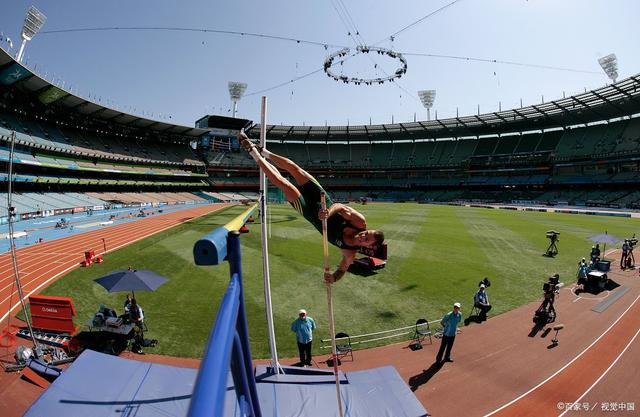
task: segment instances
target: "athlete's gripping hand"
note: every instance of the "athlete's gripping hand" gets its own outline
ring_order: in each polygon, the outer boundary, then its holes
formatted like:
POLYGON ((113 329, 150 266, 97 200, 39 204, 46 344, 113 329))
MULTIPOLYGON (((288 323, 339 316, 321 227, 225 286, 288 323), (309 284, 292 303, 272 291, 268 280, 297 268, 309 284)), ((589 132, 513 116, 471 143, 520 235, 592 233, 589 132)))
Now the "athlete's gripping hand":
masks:
POLYGON ((329 216, 329 210, 327 209, 320 209, 318 213, 318 217, 320 220, 324 220, 328 218, 329 216))
POLYGON ((330 272, 326 271, 324 274, 324 279, 326 284, 332 284, 336 282, 334 275, 330 272))

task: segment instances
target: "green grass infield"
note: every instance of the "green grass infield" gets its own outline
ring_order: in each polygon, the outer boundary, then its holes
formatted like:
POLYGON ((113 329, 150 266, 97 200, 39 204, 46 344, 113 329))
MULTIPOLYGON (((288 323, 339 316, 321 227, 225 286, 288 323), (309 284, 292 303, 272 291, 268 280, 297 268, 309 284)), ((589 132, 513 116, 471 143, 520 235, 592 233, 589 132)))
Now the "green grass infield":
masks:
MULTIPOLYGON (((590 253, 590 236, 605 232, 621 238, 629 237, 638 230, 638 219, 403 203, 380 203, 357 207, 366 217, 370 227, 383 229, 388 243, 388 262, 386 268, 371 276, 348 274, 333 287, 336 331, 356 335, 410 326, 419 318, 438 319, 456 302, 462 302, 463 317, 467 317, 479 280, 488 275, 492 284, 488 291, 493 308, 490 317, 542 297, 542 285, 551 274, 559 273, 563 283, 572 284, 575 280, 578 260, 590 253), (561 232, 558 257, 550 258, 541 256, 549 244, 544 232, 551 229, 561 232)), ((93 280, 114 270, 128 267, 153 270, 170 280, 155 292, 140 292, 135 294, 144 310, 149 330, 144 336, 160 340, 158 345, 149 352, 184 357, 201 357, 218 307, 229 280, 228 264, 212 267, 196 267, 193 262, 192 249, 196 240, 242 213, 246 207, 232 207, 173 228, 106 255, 104 263, 76 269, 47 288, 43 294, 73 297, 78 313, 77 324, 84 325, 102 303, 121 313, 126 293, 109 294, 93 280)), ((297 347, 290 326, 300 308, 305 308, 318 325, 314 338, 314 355, 327 354, 320 347, 320 339, 329 337, 326 290, 323 280, 322 236, 287 204, 270 206, 269 243, 273 313, 279 357, 297 357, 297 347)), ((262 272, 260 226, 257 220, 241 238, 246 306, 250 330, 252 353, 255 359, 269 357, 262 272)), ((341 256, 338 250, 330 247, 331 266, 336 266, 341 256)), ((397 338, 359 345, 365 347, 402 341, 397 338)))

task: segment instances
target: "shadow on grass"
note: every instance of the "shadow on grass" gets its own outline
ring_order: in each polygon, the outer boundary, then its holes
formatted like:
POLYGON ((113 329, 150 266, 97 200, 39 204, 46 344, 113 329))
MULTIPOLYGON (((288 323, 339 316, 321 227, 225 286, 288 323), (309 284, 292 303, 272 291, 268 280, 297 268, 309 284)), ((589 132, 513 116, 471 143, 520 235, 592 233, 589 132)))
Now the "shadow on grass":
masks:
POLYGON ((397 317, 397 314, 395 312, 391 311, 382 311, 384 312, 380 312, 376 313, 377 316, 381 318, 385 318, 390 319, 388 318, 393 318, 397 317))
POLYGON ((400 291, 404 292, 413 290, 417 288, 419 286, 416 284, 411 284, 401 288, 400 291))
POLYGON ((435 362, 427 369, 426 369, 420 374, 410 377, 409 382, 410 387, 411 391, 415 392, 419 387, 425 384, 434 376, 439 372, 443 365, 442 363, 435 362))
POLYGON ((377 275, 377 272, 373 270, 366 268, 363 267, 356 264, 351 264, 348 269, 348 273, 349 272, 355 275, 366 277, 377 275))
POLYGON ((129 343, 127 337, 123 336, 115 336, 112 334, 106 332, 88 331, 82 331, 73 337, 79 342, 83 349, 88 349, 108 354, 117 356, 127 349, 129 343))

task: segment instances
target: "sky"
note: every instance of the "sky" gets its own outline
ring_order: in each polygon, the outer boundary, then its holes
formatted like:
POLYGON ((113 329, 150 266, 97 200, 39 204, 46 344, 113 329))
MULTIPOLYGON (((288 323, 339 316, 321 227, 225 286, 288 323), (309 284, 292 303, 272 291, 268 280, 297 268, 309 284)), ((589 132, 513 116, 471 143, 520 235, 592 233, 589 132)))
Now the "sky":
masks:
MULTIPOLYGON (((619 80, 640 73, 640 28, 635 21, 640 14, 640 0, 376 0, 221 1, 209 0, 64 0, 8 0, 0 3, 0 32, 13 40, 16 52, 20 39, 20 31, 27 8, 33 4, 48 17, 42 31, 27 45, 24 63, 41 76, 79 95, 120 110, 189 126, 205 114, 231 115, 227 81, 247 82, 247 92, 238 105, 237 116, 259 121, 261 96, 268 97, 268 123, 302 125, 356 125, 426 120, 427 114, 417 95, 417 90, 437 90, 431 115, 443 118, 489 112, 547 101, 610 83, 596 59, 614 52, 619 60, 619 80), (370 86, 346 84, 332 80, 321 70, 328 55, 344 46, 354 51, 357 43, 380 46, 404 54, 408 64, 407 73, 396 82, 370 86), (234 31, 313 41, 320 45, 258 37, 183 30, 125 30, 49 32, 70 29, 89 28, 162 27, 234 31), (513 62, 521 65, 421 56, 411 54, 443 55, 513 62), (291 84, 287 81, 318 71, 291 84), (576 71, 541 68, 536 66, 572 69, 576 71)), ((364 78, 384 76, 383 71, 394 72, 399 62, 388 57, 358 54, 332 68, 339 74, 364 78)))

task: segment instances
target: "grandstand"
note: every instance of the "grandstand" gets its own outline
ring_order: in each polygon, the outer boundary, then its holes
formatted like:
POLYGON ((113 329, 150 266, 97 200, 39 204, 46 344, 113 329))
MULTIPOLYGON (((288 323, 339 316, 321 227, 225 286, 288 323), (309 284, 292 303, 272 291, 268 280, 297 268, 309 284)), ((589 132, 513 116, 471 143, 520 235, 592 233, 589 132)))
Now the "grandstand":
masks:
MULTIPOLYGON (((640 76, 633 76, 617 83, 578 95, 538 105, 479 115, 439 120, 382 125, 340 126, 266 126, 268 147, 274 152, 291 158, 320 179, 324 186, 346 200, 365 196, 386 200, 447 201, 461 199, 503 202, 521 200, 550 204, 561 202, 568 204, 637 208, 639 203, 635 189, 640 181, 638 158, 640 154, 640 76)), ((238 191, 257 189, 256 170, 251 159, 238 150, 225 152, 207 151, 205 160, 217 162, 208 166, 211 181, 217 188, 238 191)), ((256 139, 260 128, 257 124, 249 133, 256 139)))
MULTIPOLYGON (((581 94, 528 107, 478 115, 428 121, 379 125, 341 126, 267 126, 268 146, 275 152, 293 159, 319 178, 327 188, 345 200, 367 197, 387 200, 447 201, 461 199, 503 202, 521 200, 549 203, 561 202, 612 207, 637 207, 640 202, 634 189, 640 180, 637 158, 640 153, 639 76, 633 76, 613 84, 581 94)), ((256 168, 252 160, 233 142, 228 146, 202 146, 202 140, 209 130, 175 125, 133 116, 78 97, 50 84, 13 60, 5 51, 0 53, 0 163, 8 162, 11 131, 15 133, 16 191, 41 193, 45 191, 111 193, 139 191, 160 192, 211 192, 196 198, 236 201, 257 190, 256 168), (191 143, 201 144, 193 150, 191 143)), ((113 196, 110 201, 146 201, 149 197, 113 196)), ((248 132, 255 138, 259 129, 257 124, 248 132)))
MULTIPOLYGON (((123 113, 73 95, 50 84, 18 63, 5 50, 0 50, 0 173, 0 181, 7 183, 7 169, 10 158, 12 135, 15 135, 14 155, 13 204, 20 219, 37 215, 58 213, 63 210, 78 210, 86 208, 104 208, 116 204, 134 205, 151 204, 166 204, 211 201, 214 197, 203 197, 190 192, 204 190, 209 187, 204 163, 194 152, 189 143, 204 134, 206 130, 168 124, 123 113)), ((7 209, 3 205, 0 215, 2 221, 6 221, 7 209)))

